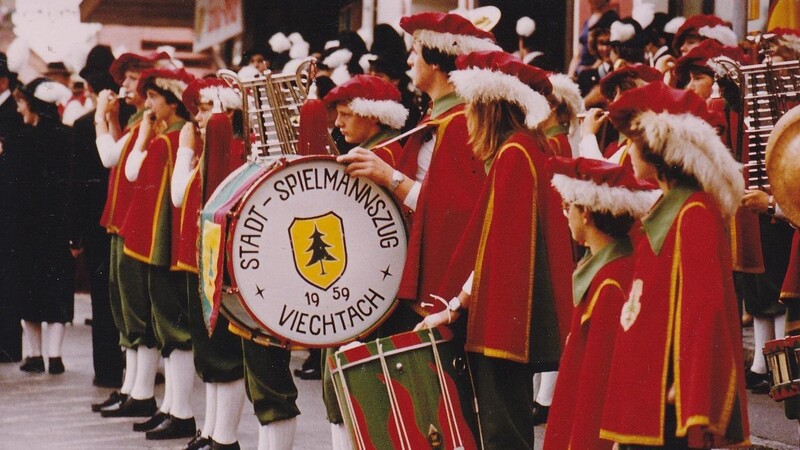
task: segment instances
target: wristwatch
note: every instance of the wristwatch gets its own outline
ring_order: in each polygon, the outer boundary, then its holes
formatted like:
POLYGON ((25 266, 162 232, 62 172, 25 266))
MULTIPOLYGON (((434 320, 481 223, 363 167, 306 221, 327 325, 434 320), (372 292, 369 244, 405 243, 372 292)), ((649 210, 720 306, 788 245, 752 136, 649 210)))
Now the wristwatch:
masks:
POLYGON ((773 195, 770 195, 768 199, 767 214, 771 216, 774 216, 776 212, 775 202, 774 197, 773 195))
POLYGON ((390 191, 393 192, 396 190, 405 178, 405 177, 402 172, 398 170, 394 170, 392 174, 391 181, 389 188, 390 191))
POLYGON ((448 310, 453 311, 453 312, 459 310, 461 306, 461 302, 459 298, 457 297, 453 297, 448 303, 448 310))

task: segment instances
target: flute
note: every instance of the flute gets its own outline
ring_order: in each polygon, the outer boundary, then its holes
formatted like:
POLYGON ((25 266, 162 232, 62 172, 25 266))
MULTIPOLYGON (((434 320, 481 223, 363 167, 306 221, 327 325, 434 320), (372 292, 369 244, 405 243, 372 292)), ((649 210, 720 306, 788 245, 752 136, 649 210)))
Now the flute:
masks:
MULTIPOLYGON (((587 117, 588 112, 584 112, 576 115, 577 118, 579 119, 583 119, 587 117)), ((606 117, 610 114, 606 111, 602 111, 601 117, 606 117)))

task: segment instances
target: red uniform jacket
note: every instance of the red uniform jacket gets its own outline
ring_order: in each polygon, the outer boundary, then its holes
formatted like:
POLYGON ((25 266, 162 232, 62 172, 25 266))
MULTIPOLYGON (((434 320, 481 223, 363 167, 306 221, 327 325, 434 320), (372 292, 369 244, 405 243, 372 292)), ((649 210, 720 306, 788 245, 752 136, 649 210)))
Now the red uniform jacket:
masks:
POLYGON ((599 438, 600 423, 605 395, 614 341, 619 324, 619 315, 630 286, 630 279, 633 268, 632 246, 628 238, 610 243, 596 254, 584 259, 573 276, 573 296, 576 303, 569 336, 559 368, 559 375, 549 416, 544 445, 545 450, 583 449, 588 450, 611 449, 613 443, 599 438))
POLYGON ((780 298, 783 300, 791 299, 800 300, 800 230, 795 230, 793 238, 789 262, 784 281, 782 286, 780 298))
MULTIPOLYGON (((525 363, 553 365, 558 360, 567 331, 558 327, 557 302, 565 302, 569 311, 571 307, 570 277, 573 269, 568 227, 560 208, 560 197, 550 185, 550 175, 546 170, 545 161, 549 154, 527 133, 517 132, 504 142, 494 158, 476 208, 450 267, 448 279, 466 280, 470 270, 461 268, 462 261, 468 261, 474 271, 474 277, 468 322, 466 349, 489 356, 525 363)), ((455 286, 451 283, 444 292, 451 293, 455 286)))
POLYGON ((733 288, 731 259, 726 230, 715 202, 704 192, 679 185, 669 191, 642 222, 646 237, 637 244, 634 274, 628 299, 623 307, 614 348, 600 435, 604 439, 630 444, 663 445, 666 396, 673 382, 676 389, 675 405, 678 437, 688 436, 690 447, 723 446, 747 442, 749 434, 743 376, 742 347, 736 295, 733 288))
POLYGON ((119 233, 123 221, 130 205, 130 201, 132 194, 133 184, 124 176, 124 170, 128 155, 134 144, 138 136, 139 126, 141 122, 141 114, 134 115, 138 120, 132 123, 129 123, 123 131, 123 135, 130 132, 128 139, 121 152, 117 165, 110 169, 106 204, 100 220, 101 226, 105 227, 109 233, 119 233))
POLYGON ((231 122, 224 113, 217 113, 210 118, 206 128, 205 148, 200 157, 199 170, 194 171, 191 178, 178 216, 180 221, 180 239, 177 249, 177 267, 182 270, 198 273, 197 253, 197 244, 199 236, 199 212, 216 188, 228 175, 245 162, 245 155, 244 142, 240 139, 235 139, 231 122))
MULTIPOLYGON (((476 158, 469 143, 463 101, 433 118, 426 116, 422 120, 437 136, 429 169, 421 187, 416 209, 410 220, 410 232, 407 255, 398 297, 413 302, 412 307, 422 316, 445 309, 436 302, 434 308, 424 309, 420 302, 431 302, 429 295, 436 292, 444 277, 447 267, 477 201, 485 176, 484 164, 476 158)), ((398 160, 398 170, 414 180, 417 170, 417 158, 425 133, 419 132, 408 139, 398 160)), ((468 269, 473 261, 464 261, 463 267, 468 269)))
POLYGON ((137 179, 134 184, 131 205, 126 215, 121 232, 125 239, 124 251, 126 255, 148 264, 173 268, 177 268, 177 254, 173 255, 171 249, 176 247, 180 237, 179 221, 172 222, 173 209, 170 199, 170 183, 178 146, 178 140, 183 121, 171 126, 164 134, 156 135, 147 146, 147 155, 143 162, 137 179))

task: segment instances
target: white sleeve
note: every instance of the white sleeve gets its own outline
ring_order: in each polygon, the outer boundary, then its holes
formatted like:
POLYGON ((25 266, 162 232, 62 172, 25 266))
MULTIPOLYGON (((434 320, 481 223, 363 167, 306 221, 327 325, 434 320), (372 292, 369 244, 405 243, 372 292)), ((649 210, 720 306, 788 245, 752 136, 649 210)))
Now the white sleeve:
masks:
POLYGON ((175 207, 181 207, 190 181, 193 170, 192 163, 195 154, 192 148, 186 147, 179 147, 177 152, 175 164, 171 181, 171 196, 172 202, 175 207))
POLYGON ((404 205, 408 207, 413 210, 416 210, 419 194, 421 187, 421 182, 415 181, 414 184, 403 201, 404 205))
POLYGON ((107 133, 97 136, 96 141, 96 146, 102 163, 104 167, 109 168, 115 167, 119 162, 120 157, 122 150, 126 143, 130 138, 130 133, 127 133, 121 137, 118 141, 114 141, 113 137, 107 133))
POLYGON ((469 276, 467 280, 464 284, 462 288, 463 291, 469 295, 473 294, 472 293, 472 289, 474 277, 474 271, 472 271, 469 276))
POLYGON ((605 159, 602 153, 599 148, 595 135, 591 134, 588 134, 582 138, 579 144, 579 156, 587 158, 601 160, 605 159))
POLYGON ((137 179, 143 162, 147 155, 147 151, 143 151, 133 150, 128 156, 125 168, 125 174, 127 179, 131 182, 135 182, 137 179))
POLYGON ((775 210, 774 217, 775 217, 782 220, 787 220, 787 218, 778 203, 775 203, 775 210))

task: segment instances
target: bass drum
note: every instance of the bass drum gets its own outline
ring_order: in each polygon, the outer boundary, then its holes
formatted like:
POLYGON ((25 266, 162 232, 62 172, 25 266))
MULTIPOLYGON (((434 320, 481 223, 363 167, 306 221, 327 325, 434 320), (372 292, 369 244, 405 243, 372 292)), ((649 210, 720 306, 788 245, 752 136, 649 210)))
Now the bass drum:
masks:
POLYGON ((234 177, 221 199, 211 198, 206 207, 227 210, 227 228, 225 234, 225 272, 229 277, 227 295, 221 295, 221 310, 237 327, 245 329, 252 337, 284 345, 295 344, 306 347, 327 347, 341 345, 370 334, 394 308, 406 253, 406 230, 401 211, 389 192, 367 180, 351 177, 345 173, 345 166, 329 156, 310 156, 291 159, 282 158, 263 168, 245 169, 239 177, 234 177))

